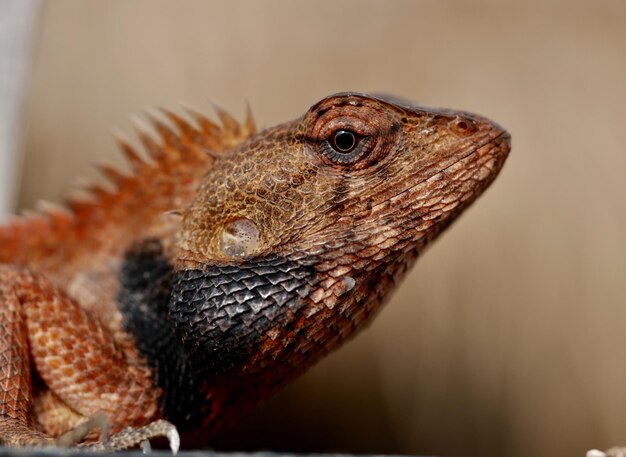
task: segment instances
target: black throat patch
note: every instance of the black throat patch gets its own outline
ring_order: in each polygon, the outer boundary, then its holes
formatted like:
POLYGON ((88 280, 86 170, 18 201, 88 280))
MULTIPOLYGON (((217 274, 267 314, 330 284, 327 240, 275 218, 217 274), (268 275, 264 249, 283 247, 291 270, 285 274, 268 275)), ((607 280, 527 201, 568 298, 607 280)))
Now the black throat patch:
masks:
POLYGON ((315 270, 309 265, 274 256, 249 261, 230 266, 208 266, 202 270, 188 270, 175 273, 170 306, 170 316, 187 351, 205 375, 238 375, 244 372, 251 374, 258 369, 252 361, 261 351, 258 346, 268 337, 266 333, 273 329, 284 328, 297 317, 298 313, 306 304, 304 297, 308 296, 316 278, 315 270))
POLYGON ((306 303, 305 299, 318 280, 313 265, 277 257, 258 259, 231 266, 207 266, 201 270, 186 270, 175 272, 169 263, 158 240, 145 240, 127 251, 121 271, 118 302, 125 319, 125 327, 135 338, 138 349, 154 370, 156 384, 163 389, 162 410, 166 418, 185 430, 192 429, 212 414, 211 388, 218 380, 225 381, 235 389, 242 375, 253 375, 266 367, 267 361, 257 360, 261 352, 259 348, 268 337, 268 332, 291 332, 289 323, 293 323, 306 303))
POLYGON ((156 384, 164 390, 161 406, 164 416, 183 430, 191 429, 198 425, 211 409, 210 401, 201 390, 201 378, 186 354, 174 331, 174 327, 168 316, 168 309, 173 279, 173 269, 164 254, 161 243, 157 240, 146 240, 131 247, 125 256, 120 275, 120 289, 117 298, 124 320, 125 327, 134 337, 139 351, 154 371, 156 384))

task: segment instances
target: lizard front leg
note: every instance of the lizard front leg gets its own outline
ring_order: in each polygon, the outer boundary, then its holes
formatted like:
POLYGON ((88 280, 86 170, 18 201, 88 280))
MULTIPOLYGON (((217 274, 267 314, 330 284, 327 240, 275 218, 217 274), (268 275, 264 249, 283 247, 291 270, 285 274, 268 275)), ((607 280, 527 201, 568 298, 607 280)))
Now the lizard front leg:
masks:
MULTIPOLYGON (((141 427, 158 418, 158 403, 161 392, 154 387, 150 371, 138 363, 130 363, 116 346, 111 335, 99 321, 44 276, 10 266, 0 266, 0 439, 5 445, 18 446, 54 444, 53 439, 83 423, 99 411, 103 413, 112 432, 118 432, 129 427, 141 427), (32 396, 31 367, 32 365, 47 387, 73 414, 67 414, 64 423, 46 421, 45 411, 34 414, 32 396)), ((137 440, 149 438, 153 429, 152 437, 167 434, 162 425, 137 434, 137 439, 125 439, 124 443, 137 444, 137 440)), ((80 441, 89 430, 69 435, 80 441)))
POLYGON ((0 440, 4 445, 13 446, 25 446, 41 444, 51 440, 44 434, 35 429, 31 415, 32 395, 31 370, 29 364, 29 353, 26 326, 21 314, 21 306, 17 296, 10 283, 12 277, 8 273, 7 268, 3 267, 0 271, 0 440))

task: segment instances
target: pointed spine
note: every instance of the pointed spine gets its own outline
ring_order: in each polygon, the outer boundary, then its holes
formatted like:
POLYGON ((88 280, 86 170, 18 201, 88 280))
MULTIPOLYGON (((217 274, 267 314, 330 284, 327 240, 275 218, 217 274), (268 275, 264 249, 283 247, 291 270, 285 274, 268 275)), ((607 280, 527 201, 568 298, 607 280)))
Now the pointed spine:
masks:
POLYGON ((89 183, 83 187, 86 192, 91 196, 99 200, 102 200, 112 195, 112 192, 101 185, 96 183, 89 183))
POLYGON ((127 177, 114 167, 110 165, 106 164, 97 164, 96 167, 107 179, 110 182, 119 187, 127 180, 127 177))
POLYGON ((199 132, 189 122, 173 112, 164 108, 160 108, 161 113, 165 116, 178 128, 184 139, 191 141, 195 139, 199 132))
POLYGON ((238 121, 227 112, 214 102, 212 102, 212 106, 224 128, 224 132, 230 136, 237 137, 241 134, 241 126, 238 121))
POLYGON ((35 206, 36 210, 41 212, 41 213, 53 216, 62 216, 67 217, 72 215, 71 211, 67 207, 57 203, 52 202, 45 200, 38 200, 35 206))
POLYGON ((181 138, 168 126, 158 118, 158 114, 152 111, 148 111, 146 114, 150 122, 156 130, 164 146, 169 147, 176 149, 180 148, 182 145, 181 138))
POLYGON ((162 147, 155 141, 148 131, 148 127, 142 119, 134 115, 131 120, 135 129, 136 134, 145 149, 152 158, 158 161, 164 156, 164 151, 162 147))
POLYGON ((116 142, 122 153, 125 157, 135 172, 139 171, 143 167, 145 166, 145 162, 139 154, 130 144, 130 142, 126 135, 119 131, 113 131, 112 134, 116 142))
POLYGON ((213 138, 218 137, 221 133, 221 128, 216 124, 210 120, 205 116, 192 108, 186 108, 191 116, 192 115, 201 128, 205 135, 213 138))
POLYGON ((245 136, 248 137, 253 135, 257 133, 257 128, 255 120, 249 103, 246 103, 246 118, 245 122, 243 126, 245 131, 245 136))

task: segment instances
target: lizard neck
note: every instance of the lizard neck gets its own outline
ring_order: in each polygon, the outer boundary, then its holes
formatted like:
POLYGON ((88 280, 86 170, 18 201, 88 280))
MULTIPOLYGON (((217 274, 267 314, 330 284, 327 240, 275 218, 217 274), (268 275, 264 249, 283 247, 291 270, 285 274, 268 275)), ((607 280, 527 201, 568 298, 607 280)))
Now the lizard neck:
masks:
POLYGON ((134 336, 139 351, 154 371, 155 382, 163 391, 161 406, 163 415, 183 429, 193 429, 205 418, 215 418, 209 428, 240 415, 293 379, 353 334, 379 307, 388 290, 398 279, 397 271, 406 269, 406 262, 411 256, 402 255, 396 263, 371 262, 365 272, 356 279, 350 276, 333 277, 329 271, 320 271, 320 260, 315 256, 294 255, 290 259, 274 256, 254 259, 235 265, 207 265, 201 268, 175 272, 158 240, 147 240, 127 251, 122 268, 118 298, 126 330, 134 336))
POLYGON ((162 415, 183 430, 191 429, 200 424, 203 418, 210 414, 213 406, 203 389, 200 374, 186 353, 168 316, 168 308, 174 276, 174 272, 160 240, 148 239, 131 247, 125 254, 120 272, 117 302, 124 318, 123 323, 126 331, 134 337, 136 347, 147 363, 152 369, 155 383, 162 391, 161 403, 160 407, 162 415))
MULTIPOLYGON (((252 259, 234 265, 207 265, 199 269, 182 270, 174 274, 169 314, 177 335, 204 378, 255 379, 253 383, 270 393, 302 372, 350 337, 370 319, 417 256, 416 250, 393 252, 384 261, 369 260, 360 270, 351 270, 337 266, 332 269, 317 255, 294 254, 288 257, 270 256, 252 259)), ((258 392, 262 398, 265 392, 258 392)))

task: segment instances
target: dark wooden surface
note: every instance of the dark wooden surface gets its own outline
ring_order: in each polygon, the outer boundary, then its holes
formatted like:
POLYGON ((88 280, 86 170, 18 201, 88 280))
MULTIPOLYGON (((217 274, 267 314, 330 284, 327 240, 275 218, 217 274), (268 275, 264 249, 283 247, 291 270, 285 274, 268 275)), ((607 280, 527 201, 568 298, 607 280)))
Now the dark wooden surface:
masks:
MULTIPOLYGON (((111 454, 105 453, 97 453, 71 450, 73 451, 54 449, 18 449, 0 448, 0 457, 55 457, 69 455, 76 456, 113 455, 116 457, 137 457, 143 455, 140 451, 124 451, 111 454)), ((300 454, 278 453, 267 452, 249 453, 226 453, 207 451, 184 451, 176 454, 181 457, 303 457, 307 456, 326 457, 354 457, 358 454, 300 454)), ((172 453, 165 451, 154 451, 149 454, 155 457, 171 457, 172 453)), ((373 457, 379 455, 358 455, 365 457, 373 457)))

